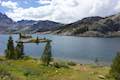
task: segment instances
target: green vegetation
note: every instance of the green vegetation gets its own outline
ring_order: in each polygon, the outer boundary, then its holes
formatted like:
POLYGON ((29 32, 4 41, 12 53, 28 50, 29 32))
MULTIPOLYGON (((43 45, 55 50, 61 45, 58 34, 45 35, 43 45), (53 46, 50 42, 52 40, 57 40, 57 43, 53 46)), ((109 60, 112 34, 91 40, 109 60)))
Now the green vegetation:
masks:
POLYGON ((14 44, 12 37, 10 36, 8 40, 7 47, 6 51, 5 49, 5 54, 7 59, 18 59, 23 58, 24 54, 24 47, 23 43, 17 43, 17 45, 15 49, 14 44))
MULTIPOLYGON (((99 61, 96 57, 95 62, 96 63, 95 65, 91 65, 77 64, 75 62, 69 61, 71 62, 57 61, 53 61, 51 49, 51 41, 47 41, 44 51, 41 57, 41 60, 30 58, 32 57, 26 56, 24 54, 24 46, 22 42, 17 43, 16 47, 14 47, 14 42, 11 36, 10 36, 8 40, 7 47, 7 48, 5 51, 5 57, 0 57, 0 80, 120 80, 120 53, 118 53, 114 60, 112 65, 111 68, 106 66, 99 66, 99 61), (109 73, 110 71, 110 75, 109 73)), ((39 40, 38 36, 35 40, 37 43, 39 40)))
POLYGON ((19 39, 21 39, 22 38, 22 34, 20 32, 19 34, 19 39))
POLYGON ((113 59, 113 63, 111 67, 110 73, 112 76, 113 78, 114 76, 115 80, 120 80, 120 52, 118 52, 118 53, 114 60, 113 59))
POLYGON ((7 45, 7 49, 5 50, 6 56, 6 58, 11 59, 15 59, 16 58, 15 54, 14 50, 15 52, 14 48, 14 44, 13 40, 11 36, 9 36, 9 39, 7 45))
POLYGON ((69 64, 67 65, 74 66, 77 64, 75 62, 71 61, 67 63, 69 64))
POLYGON ((67 62, 63 62, 59 61, 55 62, 51 62, 49 66, 47 66, 43 65, 41 61, 36 59, 28 58, 30 59, 14 60, 8 60, 3 57, 1 57, 0 60, 0 80, 110 80, 105 77, 109 72, 110 67, 96 67, 93 65, 85 65, 77 64, 74 66, 67 65, 67 62), (58 66, 59 64, 59 68, 55 66, 56 62, 58 66), (104 79, 101 79, 101 77, 102 75, 104 79))
POLYGON ((51 46, 50 41, 48 41, 45 47, 45 49, 41 57, 41 59, 43 63, 43 64, 48 65, 49 65, 49 64, 52 59, 51 46))
POLYGON ((19 59, 24 57, 24 47, 23 43, 17 43, 17 45, 15 49, 16 57, 16 59, 19 59))
POLYGON ((37 35, 36 41, 37 45, 39 43, 39 39, 37 35))

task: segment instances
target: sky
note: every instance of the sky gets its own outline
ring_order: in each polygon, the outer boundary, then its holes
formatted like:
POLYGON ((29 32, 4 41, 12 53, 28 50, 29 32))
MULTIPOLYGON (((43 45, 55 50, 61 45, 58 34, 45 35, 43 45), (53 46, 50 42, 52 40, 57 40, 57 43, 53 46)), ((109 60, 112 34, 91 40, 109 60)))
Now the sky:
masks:
POLYGON ((74 22, 83 18, 93 16, 102 16, 102 17, 111 15, 116 14, 120 12, 120 0, 0 0, 0 12, 4 13, 9 17, 13 19, 14 21, 23 20, 21 19, 28 20, 49 20, 64 23, 69 23, 74 22))

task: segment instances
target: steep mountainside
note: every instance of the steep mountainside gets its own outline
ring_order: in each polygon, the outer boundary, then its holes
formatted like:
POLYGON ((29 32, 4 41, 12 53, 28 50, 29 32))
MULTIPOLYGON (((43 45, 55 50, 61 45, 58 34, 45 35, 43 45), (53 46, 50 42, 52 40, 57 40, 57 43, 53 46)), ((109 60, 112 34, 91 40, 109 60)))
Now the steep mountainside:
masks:
POLYGON ((120 36, 120 14, 115 14, 117 15, 114 15, 106 17, 102 18, 104 17, 97 17, 99 16, 92 17, 88 17, 73 23, 65 25, 66 26, 63 26, 57 30, 54 31, 53 34, 67 35, 76 36, 85 36, 90 37, 88 36, 97 37, 95 36, 100 37, 113 37, 120 36))
POLYGON ((47 20, 45 21, 38 21, 38 23, 33 25, 32 28, 33 29, 37 29, 38 32, 49 31, 57 28, 58 27, 62 26, 64 24, 62 24, 55 22, 47 20))
MULTIPOLYGON (((42 20, 38 21, 26 20, 23 21, 20 21, 16 23, 16 27, 14 29, 14 33, 24 32, 27 33, 33 33, 38 32, 49 31, 57 28, 58 27, 64 25, 56 22, 45 20, 47 21, 40 21, 42 20)), ((13 29, 12 28, 12 30, 13 30, 13 29)))
POLYGON ((6 30, 8 28, 12 27, 14 25, 14 21, 8 17, 4 14, 0 13, 0 33, 4 32, 4 30, 6 30))

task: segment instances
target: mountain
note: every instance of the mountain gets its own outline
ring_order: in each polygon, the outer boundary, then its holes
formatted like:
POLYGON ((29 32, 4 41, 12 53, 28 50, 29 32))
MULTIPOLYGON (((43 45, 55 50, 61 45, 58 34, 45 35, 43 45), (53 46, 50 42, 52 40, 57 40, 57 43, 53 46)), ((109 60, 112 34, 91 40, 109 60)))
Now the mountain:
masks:
POLYGON ((33 32, 29 30, 33 25, 37 23, 37 21, 31 20, 19 20, 21 21, 17 21, 14 25, 14 27, 9 29, 11 32, 16 33, 24 32, 27 33, 31 33, 33 32))
POLYGON ((51 21, 45 20, 47 21, 38 20, 40 21, 28 20, 21 20, 16 22, 11 19, 12 18, 7 17, 7 15, 0 13, 0 33, 21 33, 19 32, 30 33, 41 32, 45 31, 54 30, 58 28, 58 27, 63 25, 63 24, 51 21))
POLYGON ((18 33, 22 32, 27 33, 46 32, 47 31, 51 32, 53 34, 64 35, 75 36, 92 37, 120 37, 120 13, 118 14, 113 15, 105 17, 94 16, 92 17, 87 17, 81 20, 77 21, 73 23, 67 24, 66 25, 64 24, 59 23, 52 21, 47 20, 43 21, 41 20, 37 21, 31 20, 21 20, 16 22, 14 21, 6 15, 1 13, 0 14, 0 33, 18 33))
MULTIPOLYGON (((21 20, 23 21, 19 21, 17 22, 15 27, 14 28, 14 33, 24 32, 27 33, 33 33, 38 32, 51 31, 52 29, 56 29, 58 27, 64 25, 56 22, 45 20, 47 21, 38 20, 40 21, 26 20, 21 20)), ((13 32, 13 29, 12 30, 13 32)))
POLYGON ((4 32, 4 30, 6 30, 8 28, 12 27, 14 25, 14 21, 10 18, 8 17, 4 14, 0 13, 0 33, 4 32))
POLYGON ((19 22, 18 20, 16 24, 19 26, 31 26, 36 23, 37 23, 37 21, 31 20, 20 20, 19 22))
POLYGON ((95 37, 117 37, 119 36, 120 38, 120 14, 115 14, 117 15, 114 15, 106 17, 102 17, 96 16, 92 17, 88 17, 73 23, 65 25, 61 27, 57 30, 56 30, 53 32, 51 33, 55 34, 64 35, 77 36, 92 37, 90 36, 95 37))
POLYGON ((38 21, 36 25, 35 23, 32 27, 32 29, 36 29, 37 27, 37 32, 39 32, 50 31, 57 28, 58 27, 62 26, 64 24, 62 24, 55 22, 47 20, 45 21, 38 21))

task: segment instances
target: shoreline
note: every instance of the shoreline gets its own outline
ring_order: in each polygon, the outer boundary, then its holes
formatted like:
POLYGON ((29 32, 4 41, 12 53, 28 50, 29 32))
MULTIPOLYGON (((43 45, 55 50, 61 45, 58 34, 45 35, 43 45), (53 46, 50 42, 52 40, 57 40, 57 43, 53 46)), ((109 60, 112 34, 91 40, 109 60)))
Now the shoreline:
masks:
MULTIPOLYGON (((49 33, 43 32, 39 32, 41 33, 38 32, 36 33, 31 33, 33 34, 46 35, 61 36, 66 36, 70 37, 68 36, 73 37, 77 37, 90 38, 107 38, 105 39, 110 38, 120 38, 120 36, 85 36, 73 35, 68 35, 56 34, 49 33)), ((18 35, 20 33, 14 33, 10 34, 6 33, 0 33, 0 35, 18 35)), ((25 34, 30 34, 28 33, 27 33, 25 34)))
MULTIPOLYGON (((69 59, 61 58, 57 57, 53 57, 53 62, 57 62, 55 61, 59 62, 63 62, 67 63, 72 62, 78 65, 93 65, 102 66, 106 66, 110 67, 112 65, 108 63, 108 65, 106 61, 106 63, 100 62, 97 63, 97 64, 93 61, 86 60, 85 62, 85 60, 79 61, 81 60, 69 59), (89 61, 89 62, 88 63, 88 61, 89 61)), ((28 56, 24 56, 27 57, 29 59, 35 60, 39 61, 41 59, 37 57, 28 56)), ((0 54, 0 60, 3 59, 5 59, 5 56, 1 56, 0 54)), ((20 60, 22 60, 21 58, 20 60)), ((23 58, 23 60, 24 60, 24 59, 23 58)), ((111 61, 111 63, 112 63, 112 62, 111 61)))

